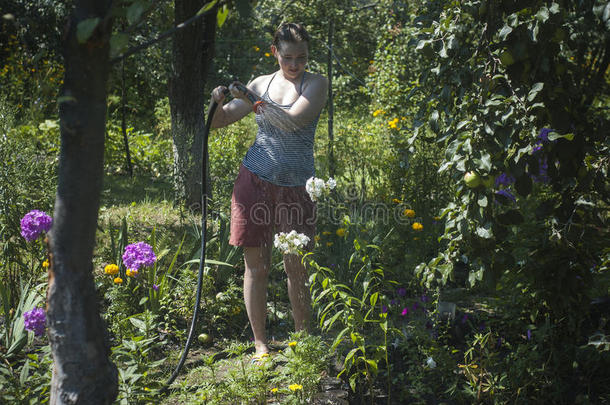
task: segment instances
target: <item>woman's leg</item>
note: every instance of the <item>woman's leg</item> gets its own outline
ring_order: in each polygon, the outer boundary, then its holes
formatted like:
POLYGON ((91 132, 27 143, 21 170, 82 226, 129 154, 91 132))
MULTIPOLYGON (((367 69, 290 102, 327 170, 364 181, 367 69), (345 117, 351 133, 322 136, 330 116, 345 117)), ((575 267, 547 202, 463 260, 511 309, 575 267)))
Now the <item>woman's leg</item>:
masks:
POLYGON ((287 274, 288 282, 287 281, 288 294, 292 309, 292 313, 295 325, 295 331, 303 330, 308 331, 311 311, 311 298, 309 288, 307 284, 308 276, 305 266, 301 263, 300 256, 294 255, 284 255, 284 267, 287 274))
POLYGON ((268 352, 265 327, 266 321, 266 300, 268 277, 270 267, 271 251, 271 246, 269 242, 265 247, 243 247, 245 265, 244 284, 244 297, 246 309, 253 333, 255 343, 256 353, 264 353, 268 352))

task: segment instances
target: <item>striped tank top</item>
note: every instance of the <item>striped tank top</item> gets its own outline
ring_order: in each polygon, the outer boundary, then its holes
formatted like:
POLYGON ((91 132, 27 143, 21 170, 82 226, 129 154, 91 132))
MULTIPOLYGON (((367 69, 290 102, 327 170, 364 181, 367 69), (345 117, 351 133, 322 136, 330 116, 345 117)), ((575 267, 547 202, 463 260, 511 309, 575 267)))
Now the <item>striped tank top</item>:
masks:
MULTIPOLYGON (((319 118, 319 115, 310 123, 303 127, 289 131, 281 129, 271 124, 264 114, 256 114, 256 120, 258 127, 256 138, 253 144, 249 149, 243 161, 245 167, 260 178, 274 184, 282 186, 304 186, 307 180, 314 175, 314 160, 313 156, 314 136, 319 118)), ((271 82, 275 76, 274 74, 261 98, 266 102, 274 105, 283 109, 289 109, 294 103, 283 105, 276 103, 270 98, 268 93, 271 82)), ((299 97, 302 92, 302 88, 306 73, 304 72, 299 91, 299 97)))

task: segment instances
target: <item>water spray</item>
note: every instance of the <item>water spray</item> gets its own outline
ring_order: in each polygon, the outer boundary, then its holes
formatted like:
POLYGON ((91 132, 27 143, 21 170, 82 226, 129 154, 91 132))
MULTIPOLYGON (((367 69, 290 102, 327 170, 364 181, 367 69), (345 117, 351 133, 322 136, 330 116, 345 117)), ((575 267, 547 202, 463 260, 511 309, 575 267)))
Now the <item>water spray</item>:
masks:
POLYGON ((301 128, 302 126, 282 108, 272 103, 269 103, 265 101, 241 83, 236 82, 232 84, 237 90, 243 93, 248 100, 252 103, 255 114, 263 116, 272 125, 286 132, 294 132, 301 128))

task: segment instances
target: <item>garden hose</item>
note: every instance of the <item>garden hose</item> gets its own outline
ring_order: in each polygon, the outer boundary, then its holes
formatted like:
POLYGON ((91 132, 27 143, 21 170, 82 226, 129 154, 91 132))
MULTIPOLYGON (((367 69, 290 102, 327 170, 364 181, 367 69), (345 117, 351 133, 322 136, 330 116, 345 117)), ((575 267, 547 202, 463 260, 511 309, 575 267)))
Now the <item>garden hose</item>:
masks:
MULTIPOLYGON (((201 197, 202 216, 201 223, 201 252, 199 264, 196 297, 193 315, 189 332, 181 358, 175 370, 160 392, 165 392, 176 378, 184 364, 194 336, 196 327, 201 297, 204 265, 205 261, 206 243, 207 209, 207 181, 206 170, 208 163, 208 142, 209 134, 213 117, 218 105, 217 101, 212 101, 208 110, 204 130, 202 142, 201 197)), ((226 97, 230 94, 229 90, 225 88, 224 93, 226 97)))

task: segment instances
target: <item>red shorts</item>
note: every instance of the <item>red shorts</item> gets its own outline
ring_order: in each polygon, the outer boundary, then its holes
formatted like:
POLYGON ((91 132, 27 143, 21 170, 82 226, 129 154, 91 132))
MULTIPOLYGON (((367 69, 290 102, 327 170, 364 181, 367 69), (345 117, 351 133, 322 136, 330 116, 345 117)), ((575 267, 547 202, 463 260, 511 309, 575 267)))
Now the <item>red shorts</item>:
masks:
POLYGON ((231 207, 230 244, 235 246, 250 247, 260 247, 273 244, 274 233, 295 231, 303 233, 311 239, 306 249, 311 250, 314 245, 316 210, 315 204, 310 198, 304 186, 278 186, 260 178, 241 165, 239 173, 235 182, 232 197, 231 207))

